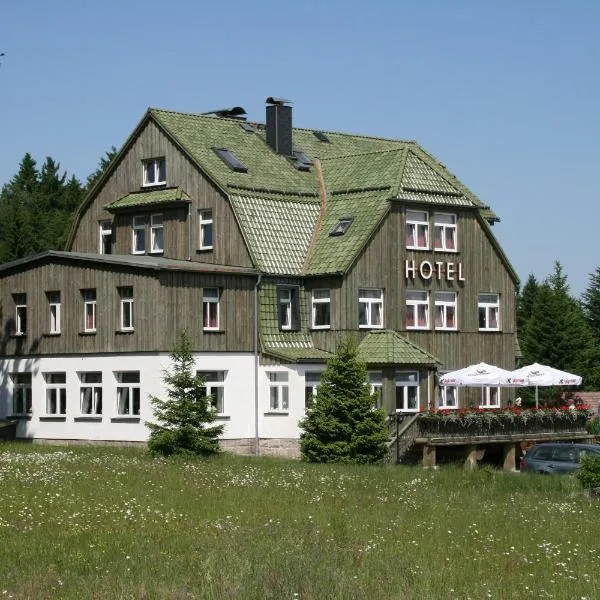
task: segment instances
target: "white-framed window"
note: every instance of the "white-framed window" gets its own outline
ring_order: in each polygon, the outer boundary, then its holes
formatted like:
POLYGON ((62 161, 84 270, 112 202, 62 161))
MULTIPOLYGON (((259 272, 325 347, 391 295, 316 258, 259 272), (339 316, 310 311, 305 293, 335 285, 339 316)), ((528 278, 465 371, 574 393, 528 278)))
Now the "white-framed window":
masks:
POLYGON ((312 292, 312 329, 330 329, 330 289, 317 289, 312 292))
POLYGON ((220 324, 220 292, 219 288, 203 288, 203 330, 219 330, 220 324))
POLYGON ((46 392, 46 415, 66 415, 67 396, 66 379, 66 373, 62 372, 44 373, 46 392))
POLYGON ((269 382, 269 408, 271 412, 287 412, 289 409, 289 397, 288 376, 288 372, 268 372, 267 375, 269 382))
POLYGON ((158 158, 147 159, 142 161, 143 179, 143 186, 161 185, 166 183, 166 162, 165 157, 160 157, 158 158))
POLYGON ((82 415, 102 415, 102 372, 79 372, 80 384, 80 410, 82 415))
POLYGON ((277 290, 278 302, 278 312, 279 326, 281 330, 298 330, 300 326, 299 295, 299 291, 298 287, 292 286, 278 286, 277 290))
POLYGON ((151 253, 160 253, 164 252, 164 230, 162 214, 152 214, 151 217, 151 253))
POLYGON ((208 250, 213 249, 214 240, 213 233, 213 217, 212 210, 199 210, 199 250, 208 250))
POLYGON ((82 289, 82 294, 84 306, 84 332, 96 332, 96 289, 82 289))
POLYGON ((383 379, 381 371, 368 371, 368 377, 370 388, 370 392, 373 397, 374 395, 374 404, 373 404, 375 408, 381 408, 384 406, 383 401, 383 379))
POLYGON ((456 292, 434 292, 435 314, 435 330, 457 330, 457 296, 456 292))
POLYGON ((27 295, 24 293, 13 294, 15 306, 15 335, 20 336, 26 335, 27 331, 27 295))
POLYGON ((225 385, 226 371, 197 371, 197 376, 201 376, 204 381, 204 386, 205 394, 210 397, 210 403, 212 408, 216 414, 221 415, 225 413, 225 407, 224 403, 225 397, 225 385))
POLYGON ((49 311, 49 333, 54 334, 59 334, 61 331, 61 296, 60 291, 50 291, 46 293, 48 301, 49 311))
POLYGON ((406 290, 406 325, 407 329, 429 329, 429 295, 428 291, 422 290, 406 290))
POLYGON ((32 373, 12 373, 10 376, 13 386, 13 392, 12 396, 13 402, 13 406, 12 410, 14 415, 30 415, 32 412, 32 373))
POLYGON ((115 372, 115 376, 117 383, 117 414, 123 416, 138 416, 140 413, 140 375, 139 371, 126 371, 122 372, 115 372))
POLYGON ((481 395, 481 403, 480 408, 500 408, 500 387, 493 387, 487 386, 482 388, 481 395))
POLYGON ((448 251, 455 252, 457 249, 457 215, 449 213, 434 213, 434 249, 438 251, 448 251))
POLYGON ((500 308, 500 298, 498 293, 481 293, 478 298, 478 309, 479 331, 498 331, 500 328, 499 322, 500 316, 499 312, 500 308))
POLYGON ((359 289, 359 328, 383 328, 383 289, 359 289))
POLYGON ((120 297, 120 327, 121 331, 130 331, 134 329, 134 307, 133 288, 129 286, 118 288, 120 297))
POLYGON ((100 232, 99 237, 99 254, 112 254, 112 221, 101 221, 99 227, 100 232))
POLYGON ((134 216, 132 220, 132 254, 145 254, 145 236, 146 218, 143 216, 134 216))
POLYGON ((429 216, 427 212, 422 211, 406 210, 406 245, 407 249, 419 249, 424 250, 429 249, 429 216))
POLYGON ((396 371, 395 377, 396 397, 396 412, 418 412, 420 404, 419 397, 419 375, 418 371, 396 371))
MULTIPOLYGON (((438 386, 438 409, 458 409, 458 387, 454 386, 438 386)), ((440 376, 444 374, 444 371, 439 373, 440 376)))
POLYGON ((314 404, 315 399, 317 395, 317 390, 320 383, 321 376, 321 372, 305 372, 305 408, 311 408, 314 404))

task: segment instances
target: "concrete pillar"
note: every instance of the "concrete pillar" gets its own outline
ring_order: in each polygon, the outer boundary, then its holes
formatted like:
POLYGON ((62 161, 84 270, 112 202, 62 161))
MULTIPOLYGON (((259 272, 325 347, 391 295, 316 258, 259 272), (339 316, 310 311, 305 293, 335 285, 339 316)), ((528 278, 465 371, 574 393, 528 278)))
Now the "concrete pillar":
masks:
POLYGON ((514 443, 508 443, 503 445, 503 471, 516 471, 516 464, 517 448, 520 448, 520 444, 512 442, 514 443))
POLYGON ((432 468, 436 466, 436 447, 429 445, 423 445, 423 467, 432 468))

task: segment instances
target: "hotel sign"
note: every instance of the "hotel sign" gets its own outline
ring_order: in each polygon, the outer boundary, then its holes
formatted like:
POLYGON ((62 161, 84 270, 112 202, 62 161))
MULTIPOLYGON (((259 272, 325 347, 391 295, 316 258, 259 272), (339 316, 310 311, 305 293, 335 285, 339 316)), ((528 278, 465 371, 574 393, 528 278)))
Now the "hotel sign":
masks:
POLYGON ((463 272, 462 263, 437 261, 433 262, 429 261, 422 261, 418 263, 414 260, 405 260, 405 278, 414 280, 418 275, 425 280, 429 280, 435 277, 438 280, 444 279, 447 281, 466 281, 463 272))

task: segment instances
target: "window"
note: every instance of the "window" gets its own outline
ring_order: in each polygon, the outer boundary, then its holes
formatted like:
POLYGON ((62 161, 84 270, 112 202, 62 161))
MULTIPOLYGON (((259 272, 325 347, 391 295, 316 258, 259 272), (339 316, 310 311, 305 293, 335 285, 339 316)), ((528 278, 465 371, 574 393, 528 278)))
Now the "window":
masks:
POLYGON ((434 213, 434 250, 452 251, 456 251, 457 247, 457 217, 455 214, 439 213, 434 213))
POLYGON ((456 330, 457 328, 456 319, 457 297, 455 292, 435 292, 434 298, 435 306, 435 328, 439 330, 456 330))
POLYGON ((317 289, 312 292, 312 327, 315 329, 326 329, 330 328, 330 289, 317 289))
MULTIPOLYGON (((454 409, 458 408, 458 388, 455 386, 438 386, 438 408, 443 409, 454 409)), ((444 374, 443 372, 438 373, 440 376, 444 374)))
POLYGON ((419 412, 419 373, 416 371, 397 371, 395 376, 396 394, 396 412, 419 412))
POLYGON ((66 413, 67 392, 66 385, 66 373, 62 372, 63 373, 44 373, 44 377, 46 385, 46 415, 65 415, 66 413))
POLYGON ((96 331, 96 289, 83 289, 82 293, 84 304, 84 332, 92 332, 96 331))
POLYGON ((345 234, 348 230, 354 219, 350 217, 345 218, 341 218, 334 226, 330 231, 329 236, 341 236, 345 234))
POLYGON ((199 242, 199 248, 202 250, 208 250, 213 248, 213 221, 212 210, 202 210, 199 214, 200 237, 199 242))
POLYGON ((229 149, 225 148, 212 148, 217 155, 228 167, 234 171, 244 173, 248 172, 248 168, 240 161, 237 158, 229 149))
POLYGON ((117 382, 117 414, 123 416, 136 416, 140 414, 140 375, 139 371, 124 372, 116 372, 115 375, 117 382))
POLYGON ((27 331, 27 298, 25 293, 13 294, 15 306, 15 335, 26 335, 27 331))
POLYGON ((219 301, 220 293, 218 288, 203 288, 203 330, 219 330, 219 301))
POLYGON ((81 384, 80 387, 80 410, 83 415, 102 415, 102 372, 81 372, 79 375, 81 384))
POLYGON ((134 216, 132 222, 132 254, 145 254, 145 217, 141 216, 134 216))
POLYGON ((164 251, 164 229, 162 215, 160 214, 151 215, 151 253, 160 253, 164 251))
POLYGON ((100 224, 100 237, 99 254, 112 254, 112 221, 102 221, 100 224))
POLYGON ((305 408, 310 408, 313 406, 315 399, 317 395, 317 390, 320 383, 321 372, 305 372, 305 408))
POLYGON ((267 374, 269 382, 270 411, 277 412, 284 412, 288 411, 289 407, 288 372, 268 372, 267 374))
POLYGON ((481 408, 500 408, 500 387, 491 387, 487 386, 487 387, 482 388, 481 397, 481 408))
POLYGON ((224 385, 226 373, 225 371, 197 371, 197 376, 203 377, 205 394, 211 397, 210 403, 212 408, 217 414, 221 415, 225 413, 224 402, 224 385))
POLYGON ((120 298, 120 329, 123 331, 130 331, 134 329, 134 310, 133 287, 118 287, 120 298))
POLYGON ((13 414, 18 415, 28 415, 32 413, 32 377, 31 373, 15 373, 10 375, 13 386, 13 414))
POLYGON ((159 158, 155 158, 142 161, 143 169, 143 186, 148 186, 164 184, 166 183, 166 161, 164 156, 159 158))
POLYGON ((479 320, 479 330, 499 331, 499 294, 495 293, 485 293, 483 294, 479 294, 478 306, 479 320))
POLYGON ((429 300, 427 291, 413 290, 407 290, 406 295, 406 306, 407 310, 406 317, 406 325, 407 329, 429 329, 429 300))
POLYGON ((359 328, 381 328, 383 325, 383 290, 379 289, 359 289, 359 328))
POLYGON ((407 240, 406 247, 409 249, 429 249, 429 232, 428 213, 426 212, 407 210, 406 213, 406 232, 407 240))
POLYGON ((299 289, 296 287, 288 287, 280 286, 278 289, 278 310, 279 326, 281 330, 298 330, 300 326, 299 299, 299 289))
POLYGON ((382 371, 376 372, 368 372, 368 378, 370 387, 370 391, 371 395, 375 397, 374 407, 379 408, 383 407, 383 388, 382 371))
POLYGON ((54 334, 59 334, 61 329, 61 302, 60 291, 53 291, 51 292, 46 292, 49 308, 49 333, 54 334))

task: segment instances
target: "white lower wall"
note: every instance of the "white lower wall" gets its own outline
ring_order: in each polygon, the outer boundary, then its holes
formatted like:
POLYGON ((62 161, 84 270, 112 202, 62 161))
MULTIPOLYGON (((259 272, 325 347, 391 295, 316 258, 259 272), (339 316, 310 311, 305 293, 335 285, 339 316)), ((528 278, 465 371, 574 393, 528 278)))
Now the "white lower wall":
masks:
MULTIPOLYGON (((170 355, 156 354, 85 355, 11 359, 0 362, 0 418, 13 413, 13 383, 10 374, 29 371, 32 375, 32 413, 30 418, 20 420, 17 437, 66 440, 141 441, 147 440, 149 431, 144 423, 154 421, 149 396, 166 397, 162 371, 171 366, 170 355), (140 371, 140 418, 123 419, 117 412, 117 382, 114 374, 119 371, 140 371), (103 413, 98 421, 86 420, 80 411, 80 372, 102 372, 103 413), (67 404, 64 419, 48 421, 46 413, 46 382, 44 373, 66 373, 67 404)), ((259 366, 259 420, 259 438, 296 439, 301 435, 297 423, 304 415, 304 372, 323 370, 323 365, 259 366), (287 410, 276 413, 270 410, 270 393, 269 372, 288 373, 289 406, 287 410)), ((224 386, 224 417, 218 421, 225 425, 223 439, 246 439, 255 437, 254 356, 250 354, 233 353, 209 354, 199 353, 195 355, 197 369, 205 371, 226 371, 224 386)))

